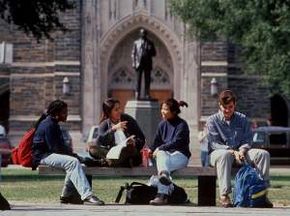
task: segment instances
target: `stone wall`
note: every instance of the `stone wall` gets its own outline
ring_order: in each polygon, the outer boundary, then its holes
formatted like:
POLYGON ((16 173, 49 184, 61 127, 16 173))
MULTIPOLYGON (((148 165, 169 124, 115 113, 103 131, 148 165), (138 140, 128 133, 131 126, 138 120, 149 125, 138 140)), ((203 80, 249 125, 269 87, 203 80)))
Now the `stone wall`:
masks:
POLYGON ((54 32, 54 40, 41 39, 39 42, 31 36, 25 34, 12 25, 0 21, 0 42, 3 41, 13 44, 13 60, 12 64, 0 66, 1 80, 3 79, 3 71, 5 71, 5 79, 9 79, 10 101, 10 115, 9 119, 10 135, 13 141, 13 137, 23 133, 23 131, 30 127, 52 100, 61 99, 67 102, 69 107, 68 127, 73 130, 81 130, 81 72, 81 8, 78 1, 75 9, 68 11, 60 16, 65 25, 69 29, 66 33, 60 32, 54 32), (64 77, 69 77, 70 93, 65 96, 62 91, 62 85, 64 77))
POLYGON ((270 91, 262 82, 261 77, 247 74, 241 70, 241 62, 239 57, 240 51, 240 47, 224 42, 212 42, 208 43, 203 43, 201 50, 201 78, 200 82, 201 94, 201 122, 206 121, 206 117, 217 111, 218 107, 217 98, 210 95, 210 83, 212 78, 216 79, 218 83, 218 90, 221 91, 225 89, 232 89, 236 94, 238 99, 237 110, 247 115, 251 119, 256 119, 261 122, 265 122, 267 118, 271 115, 270 96, 270 91))

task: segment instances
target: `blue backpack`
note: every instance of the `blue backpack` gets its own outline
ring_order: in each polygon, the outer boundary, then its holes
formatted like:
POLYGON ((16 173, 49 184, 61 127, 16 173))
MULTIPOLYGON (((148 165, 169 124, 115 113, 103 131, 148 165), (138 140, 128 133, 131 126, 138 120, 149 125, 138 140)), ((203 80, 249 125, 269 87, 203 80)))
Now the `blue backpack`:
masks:
POLYGON ((237 174, 236 173, 235 181, 233 198, 233 202, 235 207, 264 207, 266 202, 267 197, 267 185, 265 181, 260 175, 255 168, 248 164, 246 164, 240 168, 237 174))

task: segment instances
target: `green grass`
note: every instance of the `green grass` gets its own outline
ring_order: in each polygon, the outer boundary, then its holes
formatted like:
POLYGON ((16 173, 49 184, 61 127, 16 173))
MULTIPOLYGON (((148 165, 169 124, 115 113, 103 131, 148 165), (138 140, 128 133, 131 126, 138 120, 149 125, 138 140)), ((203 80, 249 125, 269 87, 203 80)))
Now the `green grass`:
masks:
MULTIPOLYGON (((64 176, 39 176, 37 171, 32 171, 29 169, 16 169, 4 168, 2 171, 2 179, 0 187, 1 193, 10 201, 19 201, 45 203, 49 202, 52 203, 58 203, 64 180, 64 176)), ((137 181, 145 183, 147 182, 148 178, 130 178, 108 177, 93 177, 93 189, 96 195, 102 199, 107 203, 113 203, 121 185, 123 185, 127 182, 137 181)), ((269 199, 274 202, 275 205, 284 206, 290 206, 290 176, 276 175, 271 177, 271 187, 269 190, 269 199)), ((197 179, 193 177, 194 178, 176 178, 175 183, 185 189, 192 203, 197 203, 197 179)))

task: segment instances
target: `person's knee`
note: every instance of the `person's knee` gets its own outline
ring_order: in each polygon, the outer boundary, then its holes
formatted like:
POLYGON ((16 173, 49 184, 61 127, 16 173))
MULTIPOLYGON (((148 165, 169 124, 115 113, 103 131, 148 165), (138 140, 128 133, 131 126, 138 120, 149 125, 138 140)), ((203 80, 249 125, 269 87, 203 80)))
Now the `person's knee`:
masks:
POLYGON ((74 157, 72 157, 70 158, 69 167, 72 169, 76 167, 81 166, 81 165, 78 159, 74 157))
POLYGON ((260 149, 259 153, 258 153, 261 159, 268 160, 270 160, 270 153, 267 151, 263 149, 260 149))
POLYGON ((267 158, 270 158, 270 153, 268 151, 264 150, 262 150, 262 155, 267 158))
POLYGON ((220 156, 220 160, 229 160, 233 159, 233 156, 231 152, 229 151, 224 151, 220 156))
POLYGON ((213 166, 220 166, 218 167, 222 166, 222 167, 226 165, 226 164, 231 165, 232 165, 232 164, 234 160, 234 158, 230 151, 223 151, 219 153, 218 157, 215 157, 213 160, 211 157, 210 162, 210 164, 213 166))
POLYGON ((158 150, 156 156, 157 158, 166 157, 167 155, 168 154, 164 151, 160 150, 158 150))

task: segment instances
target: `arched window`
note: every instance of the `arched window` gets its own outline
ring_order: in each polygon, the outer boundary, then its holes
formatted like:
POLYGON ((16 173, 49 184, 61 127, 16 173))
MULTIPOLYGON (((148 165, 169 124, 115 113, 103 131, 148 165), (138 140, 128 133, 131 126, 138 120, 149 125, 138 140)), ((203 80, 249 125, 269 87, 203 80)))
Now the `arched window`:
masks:
POLYGON ((135 74, 130 73, 126 68, 121 68, 119 69, 111 75, 110 84, 110 89, 134 89, 135 87, 136 78, 135 74))
POLYGON ((164 71, 160 68, 158 67, 154 69, 153 70, 151 74, 151 83, 152 89, 171 89, 171 84, 169 75, 164 71))

